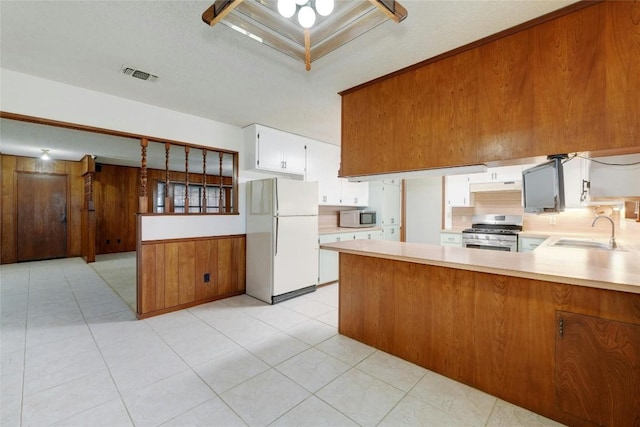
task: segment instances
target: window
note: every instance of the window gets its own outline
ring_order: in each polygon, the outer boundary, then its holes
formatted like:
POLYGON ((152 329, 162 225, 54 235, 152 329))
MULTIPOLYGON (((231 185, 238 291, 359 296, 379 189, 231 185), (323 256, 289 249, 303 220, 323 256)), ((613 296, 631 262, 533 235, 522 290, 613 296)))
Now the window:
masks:
POLYGON ((161 214, 183 213, 188 214, 237 214, 238 204, 237 182, 238 162, 238 153, 219 150, 211 150, 200 147, 190 146, 180 146, 167 143, 150 142, 147 152, 148 163, 156 165, 162 162, 164 169, 152 168, 148 169, 150 212, 161 214), (202 186, 205 181, 207 186, 202 186))
MULTIPOLYGON (((220 185, 207 185, 206 189, 200 184, 189 184, 188 213, 229 213, 234 212, 230 195, 233 188, 223 186, 221 191, 220 185)), ((155 212, 160 213, 170 212, 179 213, 185 213, 186 205, 186 185, 182 183, 169 183, 169 197, 172 202, 173 210, 167 209, 164 196, 166 189, 166 183, 158 180, 157 187, 156 207, 155 212)))

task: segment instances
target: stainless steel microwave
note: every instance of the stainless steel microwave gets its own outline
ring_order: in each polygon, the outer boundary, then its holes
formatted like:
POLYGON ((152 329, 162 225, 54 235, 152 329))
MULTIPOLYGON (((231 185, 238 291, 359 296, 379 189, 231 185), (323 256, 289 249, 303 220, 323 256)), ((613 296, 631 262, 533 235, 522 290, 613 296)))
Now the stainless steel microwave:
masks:
POLYGON ((346 210, 344 211, 340 211, 340 216, 339 227, 372 227, 376 225, 376 212, 372 210, 346 210))

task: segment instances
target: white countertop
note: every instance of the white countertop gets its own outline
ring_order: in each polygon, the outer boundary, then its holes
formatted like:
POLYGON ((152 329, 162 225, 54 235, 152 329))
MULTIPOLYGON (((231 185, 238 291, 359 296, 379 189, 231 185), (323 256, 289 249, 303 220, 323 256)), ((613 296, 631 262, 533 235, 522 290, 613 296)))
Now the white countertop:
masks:
POLYGON ((318 231, 319 235, 331 234, 348 233, 358 232, 375 231, 382 230, 381 226, 367 227, 339 227, 320 227, 318 231))
POLYGON ((621 246, 628 248, 628 252, 558 247, 549 246, 547 242, 533 252, 506 252, 472 249, 457 247, 375 240, 352 240, 344 242, 320 245, 322 249, 367 256, 495 274, 605 289, 640 294, 640 249, 635 242, 620 242, 621 246))

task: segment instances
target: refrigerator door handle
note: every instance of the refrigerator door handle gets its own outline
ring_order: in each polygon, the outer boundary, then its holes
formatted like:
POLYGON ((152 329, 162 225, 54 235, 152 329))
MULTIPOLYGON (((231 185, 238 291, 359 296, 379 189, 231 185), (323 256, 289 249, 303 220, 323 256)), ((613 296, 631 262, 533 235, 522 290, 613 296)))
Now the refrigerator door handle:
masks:
POLYGON ((275 205, 275 214, 278 215, 279 213, 279 206, 278 187, 278 179, 276 178, 274 178, 274 185, 275 205))
POLYGON ((275 254, 273 255, 277 255, 278 253, 278 247, 279 229, 279 217, 276 217, 275 237, 275 254))

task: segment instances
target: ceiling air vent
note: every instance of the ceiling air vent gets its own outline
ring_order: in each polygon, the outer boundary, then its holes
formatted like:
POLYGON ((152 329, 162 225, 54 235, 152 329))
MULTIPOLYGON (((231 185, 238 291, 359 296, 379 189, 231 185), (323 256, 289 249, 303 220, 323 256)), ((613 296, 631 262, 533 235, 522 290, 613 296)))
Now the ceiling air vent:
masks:
POLYGON ((157 80, 158 76, 149 73, 141 70, 130 67, 123 67, 121 70, 123 74, 136 78, 153 82, 157 80))

